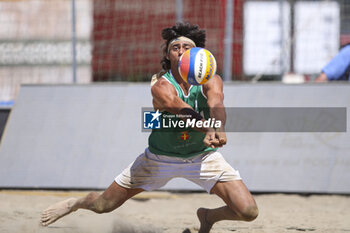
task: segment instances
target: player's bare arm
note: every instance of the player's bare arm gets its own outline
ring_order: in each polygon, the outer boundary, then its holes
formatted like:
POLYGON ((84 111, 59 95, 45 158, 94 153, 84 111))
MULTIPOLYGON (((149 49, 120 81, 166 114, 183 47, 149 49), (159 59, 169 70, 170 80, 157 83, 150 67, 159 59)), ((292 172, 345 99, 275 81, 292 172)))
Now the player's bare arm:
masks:
MULTIPOLYGON (((151 88, 153 99, 153 106, 155 110, 166 111, 175 114, 189 115, 193 118, 199 120, 203 120, 203 117, 194 110, 191 106, 186 103, 180 98, 178 96, 176 91, 174 87, 165 80, 161 79, 151 88)), ((206 132, 206 129, 197 129, 200 131, 206 132)))
POLYGON ((223 89, 223 83, 221 77, 217 75, 215 75, 209 82, 203 85, 203 90, 204 94, 208 97, 207 103, 210 109, 210 117, 221 121, 221 126, 220 128, 215 130, 215 138, 219 140, 219 145, 216 145, 220 147, 226 144, 227 140, 225 130, 226 117, 226 113, 225 108, 223 102, 224 98, 223 89))
POLYGON ((151 91, 153 99, 153 106, 155 110, 166 111, 174 114, 178 114, 181 113, 181 109, 187 108, 191 108, 192 110, 191 106, 186 103, 180 98, 177 95, 176 89, 169 82, 164 79, 160 79, 152 86, 151 91))

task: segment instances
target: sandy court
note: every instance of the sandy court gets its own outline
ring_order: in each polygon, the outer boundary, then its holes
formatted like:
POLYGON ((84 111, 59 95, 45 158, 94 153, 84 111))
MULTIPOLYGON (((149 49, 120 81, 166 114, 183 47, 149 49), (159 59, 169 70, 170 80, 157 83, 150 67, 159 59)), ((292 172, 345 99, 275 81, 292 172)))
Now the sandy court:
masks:
MULTIPOLYGON (((88 192, 15 191, 3 190, 0 194, 0 233, 42 233, 46 232, 57 233, 138 233, 162 232, 167 233, 197 232, 199 224, 195 214, 197 207, 216 207, 223 204, 221 200, 215 196, 204 193, 189 193, 147 192, 140 194, 127 202, 120 208, 110 213, 99 215, 86 210, 80 210, 59 220, 48 227, 39 227, 39 219, 41 211, 51 204, 65 199, 69 197, 81 197, 88 192)), ((216 224, 211 232, 216 233, 243 232, 266 233, 318 232, 329 233, 338 232, 343 233, 350 232, 350 196, 328 195, 316 195, 308 196, 277 194, 269 194, 267 195, 255 195, 260 211, 258 219, 250 223, 224 221, 216 224)))

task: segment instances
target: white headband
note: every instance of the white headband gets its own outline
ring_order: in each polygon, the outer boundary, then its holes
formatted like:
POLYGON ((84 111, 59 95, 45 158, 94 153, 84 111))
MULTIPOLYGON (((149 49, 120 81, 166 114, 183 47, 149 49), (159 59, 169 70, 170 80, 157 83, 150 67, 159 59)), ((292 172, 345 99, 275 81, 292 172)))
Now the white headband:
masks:
POLYGON ((170 41, 168 47, 168 52, 170 51, 170 47, 176 42, 181 41, 187 42, 191 44, 195 47, 196 47, 196 45, 194 41, 187 37, 181 36, 179 37, 178 37, 170 41))

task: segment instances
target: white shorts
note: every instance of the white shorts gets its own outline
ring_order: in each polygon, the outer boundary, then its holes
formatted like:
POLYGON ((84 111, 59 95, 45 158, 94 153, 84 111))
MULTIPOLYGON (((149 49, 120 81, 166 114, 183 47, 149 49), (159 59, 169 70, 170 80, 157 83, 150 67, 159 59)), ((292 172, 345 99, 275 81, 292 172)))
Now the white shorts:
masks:
POLYGON ((222 153, 216 151, 202 154, 189 158, 180 158, 153 154, 147 148, 144 152, 120 174, 115 178, 115 182, 125 188, 141 188, 148 191, 160 188, 173 178, 180 177, 187 179, 197 184, 203 188, 209 193, 213 186, 219 181, 226 182, 224 181, 241 180, 239 172, 231 167, 225 160, 221 154, 222 153))

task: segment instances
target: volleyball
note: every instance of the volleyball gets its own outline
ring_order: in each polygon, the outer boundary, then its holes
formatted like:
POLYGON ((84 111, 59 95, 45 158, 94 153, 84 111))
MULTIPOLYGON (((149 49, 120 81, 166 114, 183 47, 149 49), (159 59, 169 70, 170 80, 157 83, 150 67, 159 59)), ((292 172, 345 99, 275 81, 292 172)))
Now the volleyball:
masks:
POLYGON ((215 58, 210 51, 206 49, 198 47, 194 47, 184 52, 180 58, 178 68, 180 75, 184 81, 192 85, 201 85, 207 82, 215 75, 217 67, 215 58))

